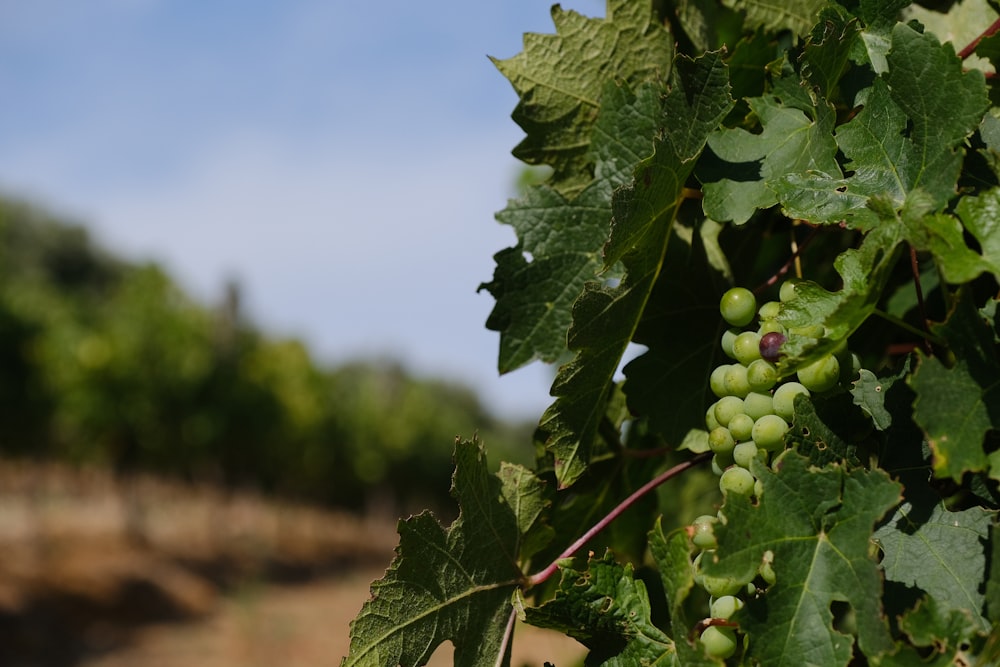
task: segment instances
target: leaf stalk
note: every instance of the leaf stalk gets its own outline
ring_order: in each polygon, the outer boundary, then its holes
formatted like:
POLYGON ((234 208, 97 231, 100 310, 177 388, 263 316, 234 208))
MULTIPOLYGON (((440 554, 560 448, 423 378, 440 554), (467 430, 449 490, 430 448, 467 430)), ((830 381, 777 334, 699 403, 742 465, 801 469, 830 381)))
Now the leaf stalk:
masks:
POLYGON ((651 480, 632 493, 589 529, 542 570, 528 578, 526 582, 529 588, 541 584, 549 578, 558 570, 559 564, 563 559, 571 557, 590 540, 636 502, 658 486, 688 469, 693 467, 707 460, 712 456, 712 452, 703 452, 686 461, 672 467, 651 480))

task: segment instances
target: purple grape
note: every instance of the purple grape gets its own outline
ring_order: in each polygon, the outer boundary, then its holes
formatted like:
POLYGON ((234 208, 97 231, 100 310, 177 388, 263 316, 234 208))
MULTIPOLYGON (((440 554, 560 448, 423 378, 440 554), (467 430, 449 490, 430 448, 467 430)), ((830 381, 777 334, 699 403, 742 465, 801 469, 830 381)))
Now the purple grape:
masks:
POLYGON ((773 363, 777 361, 782 356, 781 347, 786 340, 785 336, 779 332, 770 332, 763 335, 760 340, 759 347, 760 354, 762 358, 773 363))

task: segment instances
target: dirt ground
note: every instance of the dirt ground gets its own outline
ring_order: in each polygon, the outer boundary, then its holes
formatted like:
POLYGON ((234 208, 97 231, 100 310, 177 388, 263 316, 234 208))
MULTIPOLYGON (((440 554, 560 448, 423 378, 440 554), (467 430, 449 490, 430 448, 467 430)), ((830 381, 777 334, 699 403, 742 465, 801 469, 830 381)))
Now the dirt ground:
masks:
MULTIPOLYGON (((347 652, 349 624, 367 598, 370 582, 382 575, 397 541, 393 523, 265 499, 252 493, 230 493, 208 486, 190 486, 140 476, 121 483, 102 471, 0 462, 0 666, 18 667, 336 667, 347 652)), ((584 649, 570 638, 524 626, 515 635, 513 665, 573 667, 582 660, 584 649)), ((434 667, 452 664, 450 645, 443 645, 431 660, 434 667)))

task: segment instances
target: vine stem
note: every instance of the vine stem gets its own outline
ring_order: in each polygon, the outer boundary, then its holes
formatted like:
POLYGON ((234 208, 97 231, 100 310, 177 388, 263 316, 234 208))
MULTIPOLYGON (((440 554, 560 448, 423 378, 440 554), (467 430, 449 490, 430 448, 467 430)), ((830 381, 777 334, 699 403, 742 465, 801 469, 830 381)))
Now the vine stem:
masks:
POLYGON ((662 473, 642 486, 631 494, 594 525, 542 570, 528 578, 526 582, 529 587, 533 587, 542 583, 552 576, 558 569, 560 560, 571 557, 590 540, 636 502, 651 491, 666 481, 690 468, 695 466, 708 459, 712 456, 712 452, 703 452, 686 461, 675 466, 662 473))
POLYGON ((994 34, 1000 29, 1000 19, 997 19, 994 23, 989 26, 986 30, 977 37, 957 54, 959 58, 963 60, 969 57, 975 50, 981 40, 994 34))
POLYGON ((943 346, 947 343, 942 339, 926 331, 921 330, 913 326, 899 318, 879 309, 875 309, 872 313, 878 316, 921 338, 937 345, 943 346))

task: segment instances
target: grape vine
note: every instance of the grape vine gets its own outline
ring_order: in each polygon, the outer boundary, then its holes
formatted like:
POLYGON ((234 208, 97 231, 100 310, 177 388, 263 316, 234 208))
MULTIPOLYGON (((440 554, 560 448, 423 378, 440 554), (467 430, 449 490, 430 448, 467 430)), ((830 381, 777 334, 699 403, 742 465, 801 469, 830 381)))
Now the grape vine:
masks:
POLYGON ((550 176, 496 215, 517 232, 518 244, 496 253, 493 278, 480 287, 497 301, 486 325, 500 336, 499 370, 506 373, 534 361, 561 363, 551 390, 554 401, 538 421, 534 468, 503 464, 497 475, 487 473, 485 445, 474 438, 456 442, 453 490, 460 515, 446 528, 427 512, 401 521, 398 554, 353 623, 346 666, 423 665, 442 642, 451 641, 457 666, 508 665, 517 622, 559 630, 589 649, 586 665, 990 665, 1000 661, 1000 546, 997 534, 1000 488, 1000 106, 995 74, 1000 57, 1000 14, 987 0, 967 0, 931 9, 899 0, 790 0, 781 7, 749 0, 680 2, 609 0, 603 19, 553 7, 554 35, 526 35, 522 54, 495 63, 521 97, 512 117, 527 133, 513 153, 528 164, 550 166, 550 176))

